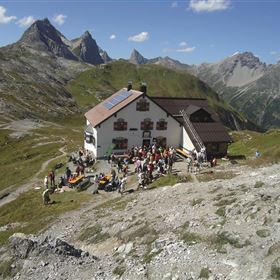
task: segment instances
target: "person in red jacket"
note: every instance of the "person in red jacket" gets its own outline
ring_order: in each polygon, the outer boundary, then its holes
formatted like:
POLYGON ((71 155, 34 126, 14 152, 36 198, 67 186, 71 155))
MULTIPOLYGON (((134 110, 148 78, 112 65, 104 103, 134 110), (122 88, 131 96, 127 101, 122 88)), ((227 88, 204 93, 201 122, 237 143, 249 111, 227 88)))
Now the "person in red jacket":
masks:
POLYGON ((54 187, 55 185, 55 175, 54 170, 51 170, 48 176, 50 181, 50 185, 54 187))

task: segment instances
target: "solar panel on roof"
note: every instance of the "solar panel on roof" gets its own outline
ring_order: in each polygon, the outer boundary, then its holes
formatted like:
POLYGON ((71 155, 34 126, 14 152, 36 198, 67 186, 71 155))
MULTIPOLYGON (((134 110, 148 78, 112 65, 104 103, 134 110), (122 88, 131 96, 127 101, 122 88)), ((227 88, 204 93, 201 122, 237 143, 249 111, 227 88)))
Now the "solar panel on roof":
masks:
POLYGON ((113 97, 104 103, 103 106, 109 110, 113 108, 113 107, 117 105, 121 102, 127 98, 132 95, 132 92, 124 90, 122 90, 119 94, 113 97))
POLYGON ((102 105, 109 110, 114 106, 111 104, 112 103, 107 102, 106 102, 102 105))
POLYGON ((112 99, 109 100, 110 103, 114 106, 118 104, 120 102, 117 100, 112 98, 112 99))
POLYGON ((125 98, 119 95, 118 95, 114 97, 116 99, 120 102, 121 101, 125 98))

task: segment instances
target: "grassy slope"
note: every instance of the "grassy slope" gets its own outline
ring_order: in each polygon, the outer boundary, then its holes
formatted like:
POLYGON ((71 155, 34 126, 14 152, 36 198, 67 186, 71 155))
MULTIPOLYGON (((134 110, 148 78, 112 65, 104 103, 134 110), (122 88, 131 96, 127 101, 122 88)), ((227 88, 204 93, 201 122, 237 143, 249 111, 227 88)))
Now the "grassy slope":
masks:
MULTIPOLYGON (((31 135, 27 135, 21 138, 17 139, 9 137, 11 131, 3 129, 0 132, 0 166, 3 176, 0 176, 0 196, 4 190, 13 185, 17 186, 31 179, 34 174, 40 170, 41 166, 44 162, 61 154, 59 148, 65 147, 65 152, 71 152, 78 149, 76 147, 83 145, 83 130, 84 120, 81 116, 65 119, 55 120, 55 123, 60 126, 51 126, 33 130, 31 135), (48 142, 62 141, 55 143, 50 143, 48 142)), ((51 162, 39 177, 42 177, 49 169, 62 159, 58 159, 53 162, 51 162)))
POLYGON ((83 203, 91 200, 93 197, 86 193, 69 192, 60 194, 55 194, 51 195, 51 200, 56 202, 53 204, 45 206, 42 202, 42 190, 38 190, 36 191, 32 190, 23 194, 15 200, 5 205, 0 208, 0 227, 6 225, 10 225, 9 229, 4 231, 0 231, 0 246, 6 243, 9 236, 16 232, 20 232, 28 234, 33 234, 38 232, 44 228, 58 216, 67 211, 73 210, 81 206, 83 203))
POLYGON ((246 162, 251 165, 256 165, 256 166, 269 163, 279 162, 280 158, 280 144, 279 146, 280 138, 280 129, 276 130, 271 130, 265 133, 259 133, 251 131, 246 131, 232 132, 232 136, 234 141, 234 143, 230 145, 229 150, 229 155, 245 155, 250 160, 246 162), (257 159, 254 158, 257 150, 261 153, 261 156, 257 159))
MULTIPOLYGON (((211 106, 217 111, 221 111, 225 109, 231 112, 235 111, 226 103, 220 100, 217 94, 209 87, 204 83, 192 75, 182 72, 169 69, 156 65, 145 65, 137 66, 124 61, 117 61, 110 64, 104 69, 98 67, 81 73, 77 78, 68 83, 67 88, 71 93, 79 105, 83 107, 91 107, 121 88, 125 87, 127 82, 128 81, 133 80, 133 87, 138 89, 141 82, 145 81, 148 86, 148 94, 152 96, 194 97, 195 98, 208 98, 210 106, 211 106)), ((241 115, 236 112, 234 113, 241 119, 243 119, 241 115)))

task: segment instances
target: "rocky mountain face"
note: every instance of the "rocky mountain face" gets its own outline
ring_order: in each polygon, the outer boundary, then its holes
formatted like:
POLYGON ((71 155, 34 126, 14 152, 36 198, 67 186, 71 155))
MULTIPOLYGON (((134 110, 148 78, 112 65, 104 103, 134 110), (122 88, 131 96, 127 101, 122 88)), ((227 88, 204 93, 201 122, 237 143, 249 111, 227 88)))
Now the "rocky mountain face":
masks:
POLYGON ((53 26, 51 24, 47 18, 43 20, 39 20, 33 23, 24 33, 22 37, 17 44, 23 46, 27 46, 35 50, 49 52, 56 56, 61 57, 72 60, 85 62, 90 64, 95 65, 101 64, 110 61, 110 58, 106 52, 102 51, 105 59, 103 59, 99 51, 99 47, 96 42, 92 37, 90 33, 87 31, 80 37, 76 39, 69 40, 62 34, 53 26))
POLYGON ((236 91, 228 92, 222 96, 229 101, 235 108, 239 108, 242 112, 246 112, 246 115, 257 123, 266 128, 275 127, 280 127, 280 78, 280 66, 279 64, 273 65, 268 68, 262 77, 251 83, 242 87, 235 88, 236 91))
POLYGON ((50 51, 39 51, 23 45, 15 44, 0 49, 0 122, 4 123, 16 119, 32 118, 43 119, 72 114, 80 110, 70 92, 65 89, 65 85, 67 81, 72 79, 79 73, 91 68, 88 65, 74 60, 66 59, 62 57, 54 56, 50 51))
POLYGON ((104 63, 107 63, 114 60, 108 55, 108 53, 99 47, 99 53, 101 57, 102 58, 104 63))
POLYGON ((62 57, 73 60, 78 60, 77 56, 75 56, 64 42, 63 43, 62 37, 65 37, 61 33, 52 26, 48 19, 40 20, 35 22, 26 30, 21 38, 18 43, 18 44, 27 46, 33 49, 40 51, 45 51, 53 53, 56 56, 62 57))
POLYGON ((100 55, 99 51, 99 47, 97 46, 96 42, 88 31, 86 31, 80 38, 72 40, 70 46, 73 53, 81 60, 90 64, 96 65, 104 63, 104 61, 100 55))
POLYGON ((134 48, 129 59, 129 63, 130 62, 134 64, 148 64, 148 62, 149 60, 145 58, 135 49, 134 48))
POLYGON ((266 66, 264 63, 260 62, 259 58, 255 57, 252 53, 248 52, 242 53, 237 53, 217 63, 209 64, 202 64, 197 66, 193 66, 191 71, 197 76, 211 84, 221 84, 221 87, 225 86, 228 87, 240 87, 248 84, 258 79, 263 76, 266 70, 266 66))
POLYGON ((265 128, 276 127, 280 127, 280 116, 278 107, 280 102, 280 96, 279 65, 270 65, 268 66, 260 61, 261 60, 248 51, 243 53, 237 53, 217 63, 209 64, 202 64, 197 66, 193 66, 190 72, 198 77, 209 85, 221 96, 226 100, 235 108, 242 112, 252 121, 265 128))

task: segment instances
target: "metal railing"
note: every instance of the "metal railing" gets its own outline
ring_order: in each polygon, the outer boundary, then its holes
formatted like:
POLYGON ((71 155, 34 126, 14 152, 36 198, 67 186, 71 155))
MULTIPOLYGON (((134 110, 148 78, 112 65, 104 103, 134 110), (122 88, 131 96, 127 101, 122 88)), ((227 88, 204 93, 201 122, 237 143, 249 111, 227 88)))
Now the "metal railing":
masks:
POLYGON ((184 124, 187 130, 191 135, 192 136, 191 138, 196 142, 193 144, 198 144, 193 146, 199 151, 201 151, 202 148, 204 148, 204 146, 203 142, 196 131, 191 122, 187 114, 184 110, 181 110, 180 112, 183 118, 184 122, 184 124))

